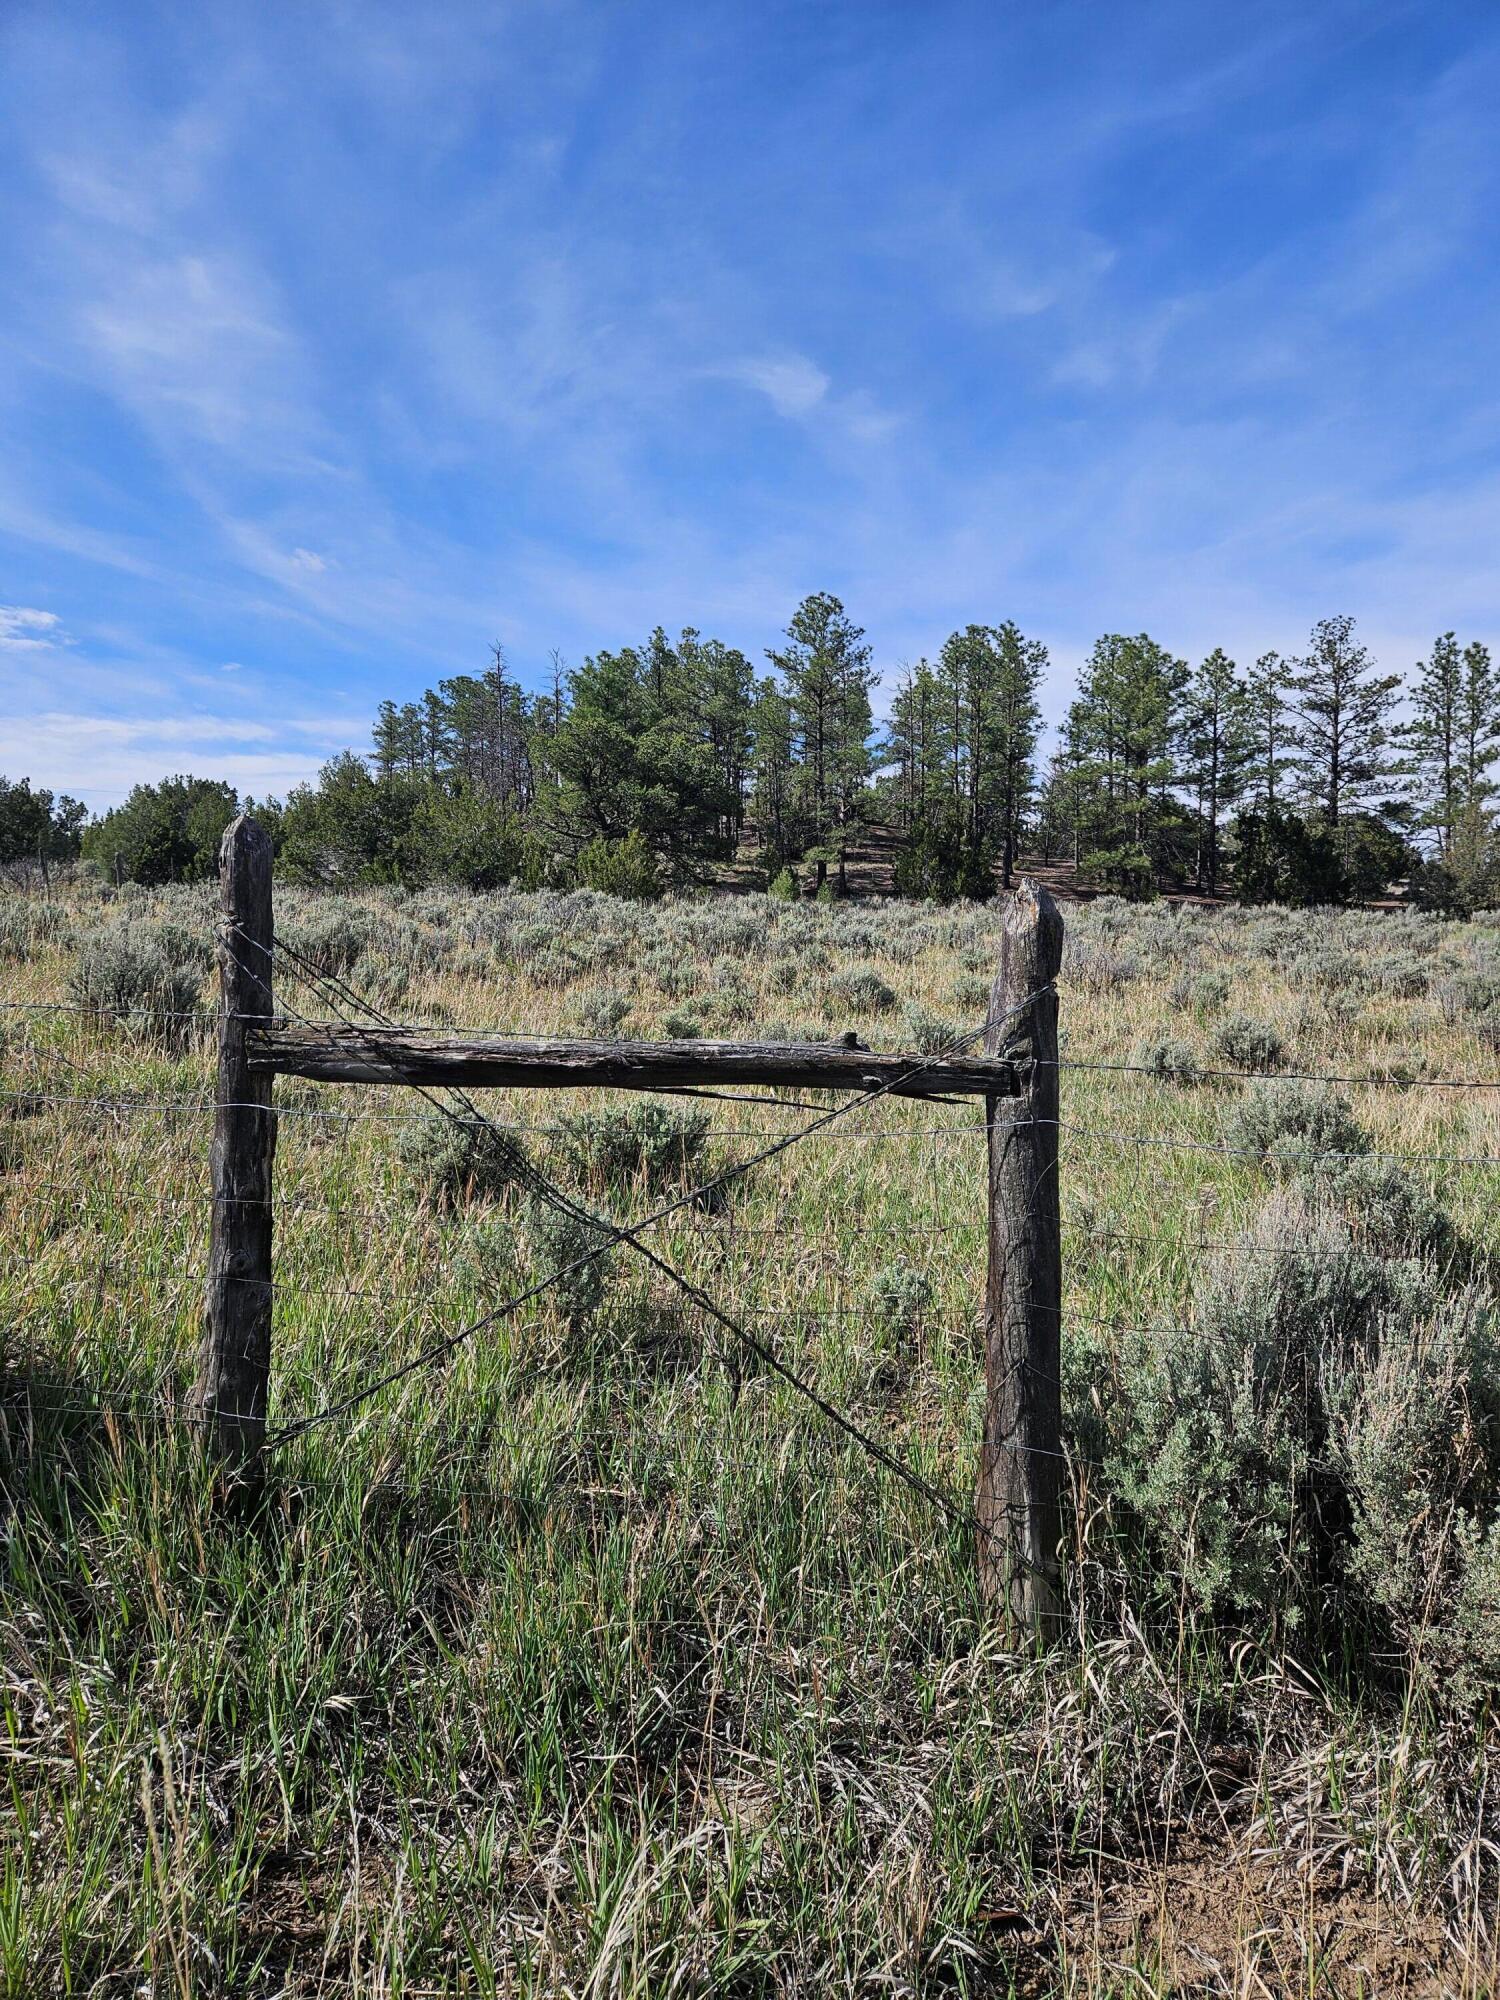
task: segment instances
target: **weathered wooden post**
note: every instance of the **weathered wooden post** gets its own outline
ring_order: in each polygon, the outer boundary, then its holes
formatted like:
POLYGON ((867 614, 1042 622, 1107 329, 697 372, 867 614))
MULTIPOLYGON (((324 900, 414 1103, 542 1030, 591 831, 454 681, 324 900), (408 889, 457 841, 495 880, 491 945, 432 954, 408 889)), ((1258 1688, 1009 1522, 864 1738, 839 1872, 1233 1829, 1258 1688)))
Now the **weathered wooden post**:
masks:
POLYGON ((986 1311, 986 1413, 977 1498, 980 1574, 985 1596, 1003 1609, 1012 1628, 1048 1638, 1058 1628, 1061 1459, 1060 1341, 1061 1265, 1058 1160, 1057 978, 1062 959, 1063 923, 1055 901, 1045 888, 1025 877, 1004 901, 999 965, 992 989, 985 1053, 1020 1065, 1020 1095, 987 1097, 989 1229, 986 1311))
POLYGON ((218 949, 220 988, 216 1108, 211 1161, 212 1217, 205 1325, 191 1413, 201 1426, 206 1449, 236 1485, 253 1482, 265 1429, 272 1321, 272 1172, 276 1134, 272 1074, 251 1070, 246 1057, 247 1027, 272 1015, 272 852, 269 837, 254 819, 241 815, 226 829, 220 850, 222 926, 218 949))

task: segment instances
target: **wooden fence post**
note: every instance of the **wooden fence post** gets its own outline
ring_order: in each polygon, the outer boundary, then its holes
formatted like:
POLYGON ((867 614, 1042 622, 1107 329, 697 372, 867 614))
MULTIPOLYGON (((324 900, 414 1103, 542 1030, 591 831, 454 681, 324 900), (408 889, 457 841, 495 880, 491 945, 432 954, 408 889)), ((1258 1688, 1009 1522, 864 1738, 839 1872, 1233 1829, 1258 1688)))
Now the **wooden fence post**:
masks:
POLYGON ((245 1056, 248 1022, 272 1016, 272 852, 269 837, 254 819, 241 814, 225 831, 220 851, 222 928, 218 949, 220 989, 216 1107, 211 1164, 212 1217, 205 1322, 192 1410, 202 1429, 206 1449, 235 1484, 253 1483, 265 1429, 272 1318, 272 1171, 276 1134, 271 1074, 252 1072, 245 1056))
POLYGON ((1047 889, 1025 877, 1003 903, 1001 952, 992 991, 985 1054, 1022 1064, 1020 1096, 987 1098, 989 1234, 985 1328, 986 1374, 985 1424, 977 1495, 980 1575, 984 1592, 1016 1632, 1052 1637, 1060 1619, 1059 1567, 1061 1458, 1060 1334, 1061 1264, 1058 1162, 1057 976, 1061 965, 1064 923, 1047 889))

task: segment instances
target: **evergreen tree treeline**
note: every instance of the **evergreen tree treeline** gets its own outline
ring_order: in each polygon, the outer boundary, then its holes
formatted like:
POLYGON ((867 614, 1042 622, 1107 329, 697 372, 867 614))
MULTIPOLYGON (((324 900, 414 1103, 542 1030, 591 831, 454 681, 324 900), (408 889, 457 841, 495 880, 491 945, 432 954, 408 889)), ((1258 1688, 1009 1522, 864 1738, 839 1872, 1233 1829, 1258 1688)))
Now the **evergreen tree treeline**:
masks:
MULTIPOLYGON (((639 896, 707 878, 748 846, 783 887, 843 892, 851 849, 876 832, 892 857, 897 892, 922 897, 986 896, 1012 880, 1022 852, 1074 864, 1081 881, 1139 898, 1173 887, 1296 903, 1366 897, 1409 875, 1424 902, 1458 909, 1500 899, 1494 768, 1500 755, 1500 678, 1484 645, 1444 634, 1416 669, 1398 722, 1399 675, 1379 673, 1347 616, 1319 620, 1301 657, 1265 653, 1244 671, 1219 648, 1194 666, 1144 634, 1106 634, 1093 646, 1044 771, 1037 764, 1047 649, 1010 622, 955 631, 936 656, 901 671, 884 736, 873 727, 874 670, 865 637, 836 596, 806 597, 760 675, 742 651, 691 629, 592 656, 535 695, 517 685, 498 646, 485 672, 445 679, 416 702, 380 704, 369 758, 346 752, 269 814, 284 869, 323 882, 449 880, 474 887, 576 883, 639 896)), ((85 853, 149 880, 206 872, 234 794, 201 780, 175 779, 137 792, 82 834, 85 853)))

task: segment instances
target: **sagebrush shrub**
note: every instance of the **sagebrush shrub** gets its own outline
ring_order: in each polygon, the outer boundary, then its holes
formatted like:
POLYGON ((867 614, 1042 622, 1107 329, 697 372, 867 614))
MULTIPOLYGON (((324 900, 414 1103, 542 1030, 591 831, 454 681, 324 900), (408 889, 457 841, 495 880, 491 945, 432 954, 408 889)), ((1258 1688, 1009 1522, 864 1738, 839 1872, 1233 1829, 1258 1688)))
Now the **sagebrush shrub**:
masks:
POLYGON ((552 1280, 547 1296, 554 1301, 565 1322, 576 1331, 596 1314, 604 1301, 613 1253, 608 1232, 587 1220, 537 1199, 528 1206, 525 1226, 532 1254, 532 1282, 551 1276, 552 1280))
POLYGON ((1321 1157, 1365 1154, 1371 1150, 1371 1139, 1357 1121, 1347 1097, 1324 1086, 1294 1082, 1283 1082, 1248 1090, 1226 1125, 1226 1141, 1232 1148, 1295 1167, 1308 1165, 1321 1157))
POLYGON ((762 1041, 775 1044, 828 1044, 829 1038, 826 1029, 819 1025, 806 1022, 789 1022, 777 1019, 758 1026, 757 1038, 762 1041))
POLYGON ((1063 966, 1063 978, 1068 985, 1084 995, 1101 996, 1129 985, 1141 977, 1142 969, 1140 961, 1134 954, 1115 951, 1093 940, 1069 938, 1066 945, 1063 966))
POLYGON ((800 991, 808 984, 810 968, 798 957, 779 956, 767 961, 762 982, 766 992, 778 995, 788 995, 800 991))
POLYGON ((703 1154, 709 1130, 709 1114, 695 1108, 665 1105, 647 1100, 617 1111, 585 1111, 562 1118, 561 1155, 581 1182, 599 1190, 618 1190, 635 1185, 652 1192, 689 1183, 703 1154))
POLYGON ((1491 1056, 1500 1055, 1500 1007, 1491 1007, 1475 1017, 1470 1025, 1482 1049, 1491 1056))
POLYGON ((720 1020, 730 1025, 738 1025, 750 1019, 755 1009, 755 998, 741 966, 733 959, 719 959, 710 969, 707 982, 706 1002, 720 1020))
POLYGON ((878 1267, 871 1280, 872 1320, 877 1332, 894 1344, 905 1343, 917 1331, 934 1298, 934 1285, 927 1273, 903 1259, 878 1267))
POLYGON ((847 1008, 862 1014, 883 1013, 894 1009, 897 1004, 897 995, 885 980, 871 969, 860 967, 833 975, 827 982, 826 992, 828 999, 833 1005, 847 1008))
POLYGON ((953 982, 952 992, 954 1003, 967 1022, 984 1016, 988 1008, 992 987, 992 979, 976 973, 964 973, 953 982))
POLYGON ((154 924, 127 921, 107 926, 82 943, 69 976, 70 995, 78 1004, 106 1015, 115 1013, 130 1031, 179 1045, 208 1013, 203 1003, 203 984, 209 958, 208 943, 170 922, 154 924))
POLYGON ((1189 1323, 1128 1336, 1121 1353, 1118 1406, 1106 1414, 1104 1452, 1112 1479, 1156 1550, 1157 1567, 1179 1578, 1201 1610, 1297 1623, 1319 1607, 1347 1507, 1341 1508, 1330 1464, 1333 1413, 1343 1407, 1352 1359, 1374 1348, 1386 1319, 1410 1320, 1440 1303, 1417 1267, 1370 1256, 1287 1195, 1266 1203, 1256 1221, 1253 1243, 1288 1242, 1284 1256, 1226 1254, 1223 1263, 1210 1268, 1189 1323))
POLYGON ((1311 1157, 1300 1170, 1299 1181, 1310 1201, 1338 1211, 1356 1242, 1376 1255, 1402 1257, 1425 1256, 1447 1265, 1460 1248, 1446 1212, 1435 1196, 1398 1162, 1366 1157, 1346 1145, 1343 1152, 1355 1151, 1355 1157, 1311 1157))
POLYGON ((1409 955, 1388 958, 1376 964, 1375 971, 1380 990, 1391 997, 1405 999, 1420 998, 1426 994, 1429 984, 1429 970, 1417 959, 1409 955))
POLYGON ((1136 1048, 1132 1061, 1156 1080, 1181 1085, 1192 1085, 1202 1080, 1202 1069, 1197 1053, 1191 1045, 1179 1038, 1166 1034, 1157 1034, 1136 1048))
POLYGON ((382 921, 370 910, 357 902, 335 897, 302 903, 293 922, 282 927, 282 934, 296 953, 326 972, 341 975, 348 973, 362 955, 379 947, 382 942, 382 921))
POLYGON ((453 1118, 433 1110, 416 1118, 397 1132, 396 1151, 420 1197, 445 1204, 499 1198, 512 1188, 526 1185, 532 1168, 517 1136, 473 1119, 453 1118))
POLYGON ((1172 983, 1168 996, 1170 1006, 1177 1011, 1191 1011, 1201 1019, 1208 1019, 1227 1003, 1230 982, 1223 973, 1211 971, 1192 975, 1179 975, 1172 983))
POLYGON ((589 1038, 612 1039, 630 1012, 630 998, 617 988, 597 985, 580 989, 572 996, 569 1007, 570 1020, 589 1038))
POLYGON ((59 903, 35 902, 18 896, 0 901, 0 957, 24 962, 45 947, 65 944, 69 940, 70 928, 65 911, 59 903))
POLYGON ((1333 1425, 1333 1461, 1347 1488, 1353 1531, 1346 1578, 1391 1625, 1393 1639, 1439 1700, 1451 1707, 1469 1708, 1500 1689, 1500 1417, 1500 1379, 1490 1307, 1464 1294, 1438 1312, 1410 1319, 1388 1318, 1377 1347, 1357 1357, 1333 1425))
POLYGON ((406 964, 394 963, 371 954, 364 954, 355 961, 348 974, 348 984, 360 997, 371 1002, 382 1011, 397 1006, 408 993, 411 976, 406 964))
POLYGON ((642 958, 642 970, 668 998, 683 998, 695 993, 700 985, 699 970, 693 958, 675 947, 656 945, 649 949, 642 958))
POLYGON ((958 1038, 960 1031, 952 1022, 934 1013, 918 1002, 906 1006, 903 1017, 903 1039, 907 1047, 925 1055, 937 1055, 952 1045, 958 1038))
POLYGON ((1274 1028, 1241 1013, 1234 1013, 1225 1018, 1214 1033, 1211 1046, 1214 1057, 1222 1067, 1256 1073, 1270 1073, 1285 1064, 1285 1047, 1281 1037, 1274 1028))

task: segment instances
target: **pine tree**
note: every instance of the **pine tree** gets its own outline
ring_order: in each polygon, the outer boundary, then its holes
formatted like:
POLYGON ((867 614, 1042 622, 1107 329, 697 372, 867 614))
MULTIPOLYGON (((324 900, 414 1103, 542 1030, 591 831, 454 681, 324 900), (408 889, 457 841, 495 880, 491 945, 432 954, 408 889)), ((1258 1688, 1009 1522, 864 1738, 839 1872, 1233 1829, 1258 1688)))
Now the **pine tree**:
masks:
POLYGON ((1417 663, 1416 676, 1409 689, 1411 717, 1391 731, 1393 741, 1406 752, 1397 770, 1408 778, 1418 826, 1437 833, 1439 855, 1447 855, 1453 846, 1456 819, 1463 802, 1461 716, 1464 675, 1463 659, 1455 634, 1450 631, 1438 637, 1427 660, 1417 663))
POLYGON ((1367 649, 1353 639, 1353 618, 1338 616, 1321 620, 1313 628, 1308 654, 1297 661, 1290 681, 1298 720, 1298 754, 1290 761, 1304 801, 1333 836, 1346 871, 1352 863, 1356 832, 1349 822, 1390 794, 1392 771, 1387 720, 1396 699, 1401 677, 1377 675, 1367 649))
POLYGON ((1287 700, 1291 672, 1279 653, 1271 650, 1260 657, 1246 678, 1255 749, 1247 776, 1246 795, 1252 807, 1275 810, 1284 790, 1283 781, 1290 767, 1290 753, 1296 749, 1295 719, 1287 700))
POLYGON ((1175 752, 1187 666, 1144 634, 1134 636, 1106 635, 1095 644, 1066 724, 1088 795, 1084 816, 1092 851, 1084 856, 1084 868, 1130 894, 1146 894, 1177 864, 1185 827, 1171 789, 1177 777, 1175 752))
POLYGON ((1026 640, 1010 620, 997 630, 999 656, 995 687, 994 798, 999 830, 1002 886, 1010 888, 1021 841, 1023 825, 1037 788, 1036 755, 1041 725, 1041 711, 1037 697, 1048 662, 1047 650, 1040 641, 1026 640))
POLYGON ((890 786, 897 830, 907 842, 918 839, 930 820, 947 767, 947 730, 943 710, 943 694, 936 674, 924 658, 905 672, 895 691, 884 757, 895 769, 890 786))
POLYGON ((792 719, 797 766, 794 783, 810 822, 819 888, 826 882, 829 858, 837 859, 840 894, 846 890, 847 843, 857 816, 858 802, 872 772, 870 690, 875 679, 862 629, 855 625, 836 596, 823 592, 804 599, 787 627, 787 647, 767 654, 782 676, 792 719))
POLYGON ((1255 754, 1256 740, 1251 697, 1232 661, 1217 647, 1197 669, 1186 691, 1181 738, 1184 763, 1183 776, 1193 795, 1199 830, 1195 876, 1198 888, 1214 896, 1218 890, 1220 827, 1224 813, 1242 795, 1255 754))
POLYGON ((796 815, 793 778, 793 720, 788 699, 770 676, 758 683, 753 710, 752 809, 765 859, 772 872, 799 855, 805 843, 796 815))
POLYGON ((691 714, 694 737, 705 746, 712 764, 723 842, 730 851, 737 844, 742 830, 750 771, 754 677, 750 662, 743 653, 714 638, 705 640, 689 627, 682 634, 678 653, 684 669, 684 698, 691 714))
POLYGON ((388 699, 380 702, 373 731, 374 758, 381 778, 390 779, 404 764, 401 715, 395 703, 388 699))
POLYGON ((999 860, 1004 884, 1010 886, 1022 821, 1035 789, 1035 749, 1041 720, 1036 695, 1046 659, 1045 648, 1024 639, 1012 621, 996 628, 971 625, 950 636, 940 654, 939 678, 947 724, 951 801, 963 853, 961 889, 979 897, 989 893, 992 866, 999 860))
POLYGON ((1500 676, 1492 664, 1488 648, 1476 641, 1464 648, 1458 714, 1459 763, 1463 806, 1477 809, 1495 794, 1496 787, 1489 774, 1500 751, 1500 676))
POLYGON ((1092 789, 1087 766, 1073 728, 1065 722, 1059 747, 1050 758, 1038 798, 1037 831, 1044 863, 1050 864, 1054 854, 1065 849, 1076 872, 1080 868, 1092 789))

